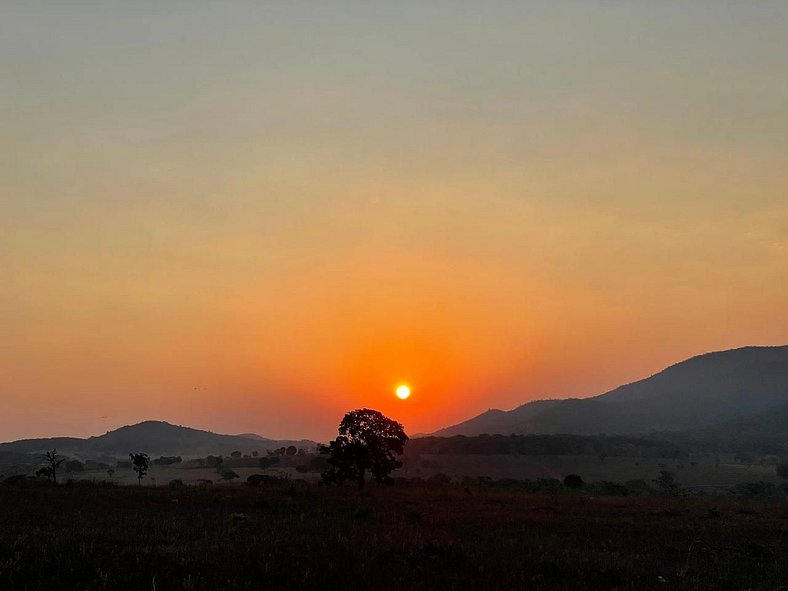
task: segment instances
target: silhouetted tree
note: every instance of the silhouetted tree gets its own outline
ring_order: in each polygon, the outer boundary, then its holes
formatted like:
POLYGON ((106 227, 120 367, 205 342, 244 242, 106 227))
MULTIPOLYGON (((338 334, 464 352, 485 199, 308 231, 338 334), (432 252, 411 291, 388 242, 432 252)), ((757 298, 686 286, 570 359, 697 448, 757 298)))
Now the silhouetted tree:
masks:
POLYGON ((288 456, 292 456, 296 455, 298 450, 297 450, 296 446, 291 445, 286 448, 286 455, 288 456))
POLYGON ((115 469, 111 467, 107 469, 107 473, 110 479, 114 476, 115 470, 115 469))
POLYGON ((57 484, 57 470, 64 461, 65 463, 65 458, 59 458, 56 449, 53 449, 50 453, 50 451, 45 452, 44 458, 43 458, 48 465, 49 475, 51 475, 52 481, 55 484, 57 484))
POLYGON ((777 476, 784 479, 788 479, 788 463, 781 463, 776 466, 775 469, 777 476))
POLYGON ((232 458, 237 459, 238 459, 242 457, 242 452, 238 451, 234 451, 230 454, 232 458))
POLYGON ((133 470, 137 473, 138 485, 141 486, 141 480, 147 473, 150 463, 150 459, 148 455, 144 453, 131 453, 130 456, 132 463, 133 470))
POLYGON ((572 489, 577 489, 582 488, 583 484, 583 480, 579 475, 575 474, 569 474, 564 478, 563 483, 565 487, 572 489))
POLYGON ((369 409, 357 409, 346 414, 339 426, 338 437, 327 446, 321 446, 320 453, 329 455, 329 469, 321 475, 325 483, 341 483, 347 480, 355 481, 360 489, 364 487, 366 472, 370 473, 377 483, 392 483, 389 473, 403 465, 393 455, 402 455, 408 437, 400 423, 388 418, 378 411, 369 409))

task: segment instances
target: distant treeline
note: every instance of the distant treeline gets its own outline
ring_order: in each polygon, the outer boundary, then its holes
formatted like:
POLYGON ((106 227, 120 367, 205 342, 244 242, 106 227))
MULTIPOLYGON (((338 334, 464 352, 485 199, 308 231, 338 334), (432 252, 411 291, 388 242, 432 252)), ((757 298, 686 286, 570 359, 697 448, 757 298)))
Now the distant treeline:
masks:
POLYGON ((482 435, 470 437, 460 435, 451 437, 428 437, 411 439, 406 446, 406 455, 424 454, 472 454, 495 455, 580 455, 677 458, 682 455, 680 448, 672 443, 625 436, 547 435, 500 435, 482 435))

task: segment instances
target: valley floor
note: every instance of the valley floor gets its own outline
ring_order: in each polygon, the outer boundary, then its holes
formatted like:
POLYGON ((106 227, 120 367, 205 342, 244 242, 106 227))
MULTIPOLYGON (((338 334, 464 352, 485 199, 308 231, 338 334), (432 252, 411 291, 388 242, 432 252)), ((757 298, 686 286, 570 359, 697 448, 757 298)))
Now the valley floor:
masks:
POLYGON ((151 590, 286 589, 660 589, 776 589, 788 583, 788 504, 716 498, 592 498, 573 494, 539 495, 488 491, 467 493, 463 488, 413 485, 357 490, 319 487, 300 482, 281 482, 257 489, 244 486, 179 489, 93 486, 86 484, 56 487, 0 488, 0 588, 11 590, 72 590, 127 589, 151 590))

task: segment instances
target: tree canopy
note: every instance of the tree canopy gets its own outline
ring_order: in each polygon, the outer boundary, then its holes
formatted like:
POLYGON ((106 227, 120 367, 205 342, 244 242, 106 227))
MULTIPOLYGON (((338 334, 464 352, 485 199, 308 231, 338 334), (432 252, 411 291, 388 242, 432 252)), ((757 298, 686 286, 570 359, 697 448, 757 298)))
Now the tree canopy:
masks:
POLYGON ((341 483, 349 480, 356 483, 360 489, 364 487, 367 471, 377 483, 392 483, 390 473, 403 465, 394 455, 402 455, 408 438, 401 423, 387 417, 378 411, 364 408, 348 412, 339 425, 338 437, 327 446, 321 446, 320 452, 329 455, 329 469, 323 473, 323 481, 327 483, 341 483))

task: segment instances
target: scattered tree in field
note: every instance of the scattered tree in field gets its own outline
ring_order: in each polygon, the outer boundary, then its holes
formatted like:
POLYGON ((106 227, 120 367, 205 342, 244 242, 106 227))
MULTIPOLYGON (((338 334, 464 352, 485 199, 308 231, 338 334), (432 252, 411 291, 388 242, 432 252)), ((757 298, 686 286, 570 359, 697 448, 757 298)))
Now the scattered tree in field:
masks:
POLYGON ((131 453, 130 456, 132 463, 133 470, 137 473, 138 485, 141 486, 142 479, 147 473, 150 463, 150 459, 148 455, 144 453, 131 453))
POLYGON ((238 451, 234 451, 230 454, 231 456, 231 457, 235 459, 239 459, 242 458, 242 452, 238 451))
POLYGON ((338 437, 327 446, 321 446, 320 453, 329 455, 329 468, 322 476, 324 483, 341 483, 347 480, 355 482, 360 490, 364 487, 367 471, 379 483, 388 483, 393 482, 389 474, 403 464, 393 456, 402 454, 408 438, 401 423, 388 418, 378 411, 369 409, 357 409, 346 414, 339 426, 338 437))
POLYGON ((107 469, 107 473, 110 479, 113 478, 113 477, 115 473, 115 469, 111 467, 107 469))
POLYGON ((257 450, 253 450, 252 453, 252 457, 257 457, 259 456, 259 452, 257 450))
POLYGON ((239 478, 239 476, 235 471, 231 470, 226 470, 222 472, 221 476, 221 480, 223 481, 230 482, 235 479, 239 478))
POLYGON ((579 475, 575 474, 569 474, 564 478, 563 483, 565 487, 572 489, 578 489, 582 488, 583 484, 583 480, 579 475))
POLYGON ((44 459, 47 465, 47 468, 51 477, 53 483, 57 485, 57 469, 65 462, 65 458, 59 458, 56 449, 53 449, 51 452, 47 451, 44 456, 44 459))
POLYGON ((675 481, 675 477, 672 472, 665 470, 661 470, 659 476, 653 480, 654 483, 661 492, 673 495, 677 493, 679 488, 675 481))
POLYGON ((288 456, 292 456, 296 455, 298 450, 297 450, 296 446, 291 445, 286 448, 286 455, 288 456))
POLYGON ((788 479, 788 463, 781 463, 776 466, 775 469, 777 476, 784 479, 788 479))

